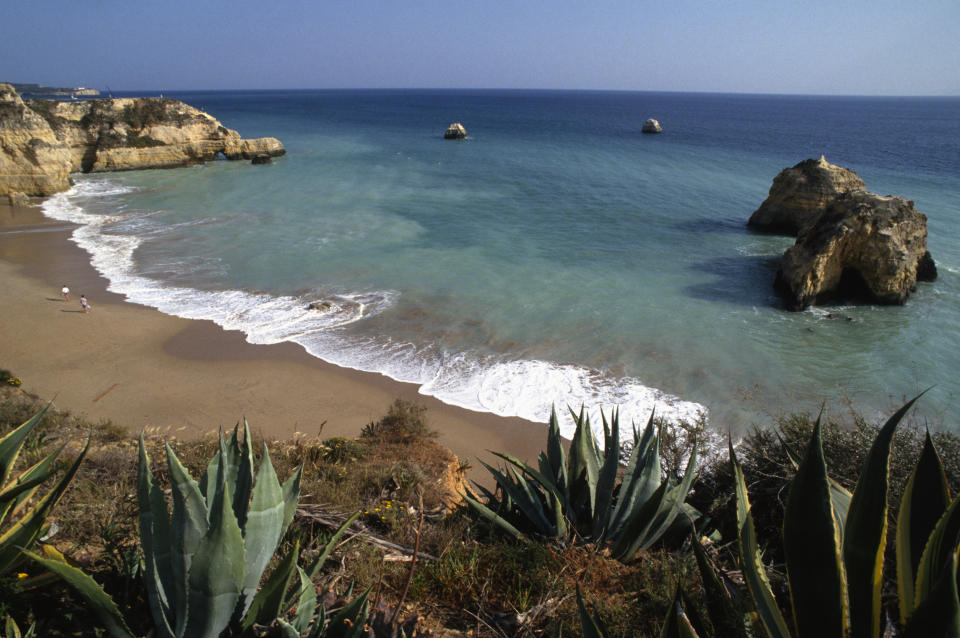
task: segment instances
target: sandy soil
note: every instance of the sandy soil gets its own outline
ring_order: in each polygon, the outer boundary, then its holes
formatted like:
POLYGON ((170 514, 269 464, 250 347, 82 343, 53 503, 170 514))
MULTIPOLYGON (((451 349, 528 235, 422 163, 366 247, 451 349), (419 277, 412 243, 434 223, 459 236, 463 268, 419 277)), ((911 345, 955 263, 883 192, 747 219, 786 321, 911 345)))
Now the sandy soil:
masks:
MULTIPOLYGON (((106 290, 107 283, 89 264, 87 254, 69 240, 72 225, 44 218, 39 208, 16 208, 0 203, 0 294, 4 307, 0 317, 0 366, 23 378, 25 390, 54 400, 56 406, 96 421, 110 420, 135 432, 149 427, 179 438, 198 438, 246 418, 254 431, 271 438, 289 438, 300 432, 307 436, 357 436, 364 425, 382 416, 397 396, 426 405, 429 424, 440 433, 440 442, 477 467, 476 457, 489 459, 488 449, 503 451, 534 461, 545 439, 545 426, 514 418, 504 418, 457 408, 418 394, 414 385, 399 383, 382 376, 337 367, 315 359, 295 344, 251 345, 238 332, 226 331, 210 322, 180 319, 129 302, 106 290), (81 313, 79 295, 84 293, 92 306, 88 314, 81 313), (64 283, 72 290, 69 303, 59 293, 64 283)), ((475 468, 471 477, 480 478, 475 468)))

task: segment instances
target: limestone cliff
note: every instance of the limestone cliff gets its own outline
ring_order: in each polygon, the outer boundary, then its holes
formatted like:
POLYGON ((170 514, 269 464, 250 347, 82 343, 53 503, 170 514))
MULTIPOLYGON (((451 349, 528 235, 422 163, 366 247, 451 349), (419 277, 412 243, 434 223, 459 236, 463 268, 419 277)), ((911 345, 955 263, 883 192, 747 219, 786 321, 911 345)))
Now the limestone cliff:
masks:
POLYGON ((65 144, 58 139, 45 119, 26 106, 10 84, 0 84, 0 197, 5 197, 17 192, 29 195, 44 195, 66 189, 70 184, 69 176, 71 161, 71 155, 65 144))
POLYGON ((833 297, 864 297, 871 302, 902 305, 919 280, 931 280, 936 277, 936 271, 926 245, 927 235, 926 216, 913 209, 914 202, 900 197, 884 197, 860 189, 839 196, 819 214, 816 223, 804 227, 795 244, 784 253, 775 283, 791 310, 799 310, 833 297))
POLYGON ((70 188, 69 173, 180 167, 211 160, 222 154, 226 159, 250 159, 259 155, 279 156, 285 153, 283 146, 276 138, 242 139, 237 132, 226 128, 212 116, 176 100, 159 98, 136 98, 102 99, 77 102, 59 102, 47 100, 22 100, 8 83, 0 85, 0 197, 18 191, 31 195, 46 195, 70 188))
POLYGON ((808 159, 782 171, 775 177, 767 198, 749 219, 748 225, 759 230, 796 236, 805 226, 813 222, 819 214, 837 198, 844 193, 856 190, 865 190, 865 183, 851 170, 831 164, 822 156, 819 160, 808 159))

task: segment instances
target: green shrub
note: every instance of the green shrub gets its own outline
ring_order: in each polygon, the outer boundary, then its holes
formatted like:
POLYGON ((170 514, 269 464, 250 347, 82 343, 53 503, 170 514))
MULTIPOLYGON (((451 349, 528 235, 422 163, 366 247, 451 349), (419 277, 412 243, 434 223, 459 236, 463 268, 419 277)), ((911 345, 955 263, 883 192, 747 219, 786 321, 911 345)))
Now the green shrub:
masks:
POLYGON ((333 437, 323 441, 321 455, 325 462, 337 464, 356 461, 364 457, 367 449, 361 444, 355 441, 341 437, 333 437))
POLYGON ((497 529, 515 538, 531 533, 565 542, 580 537, 597 544, 608 545, 615 558, 627 561, 662 538, 681 514, 684 530, 690 530, 697 513, 686 507, 684 501, 692 481, 697 457, 697 445, 693 446, 683 478, 677 483, 665 476, 660 461, 661 428, 654 429, 654 419, 652 414, 642 434, 635 430, 632 449, 624 471, 620 477, 620 451, 619 416, 614 410, 609 424, 603 416, 604 452, 599 451, 588 417, 582 409, 579 415, 570 411, 577 426, 567 455, 564 451, 556 412, 551 413, 546 452, 541 452, 537 469, 510 455, 495 453, 509 465, 497 468, 484 464, 496 480, 497 493, 478 485, 486 503, 465 495, 464 500, 474 512, 497 529))
POLYGON ((387 414, 377 422, 373 422, 363 427, 361 438, 378 439, 391 442, 408 442, 415 439, 432 438, 436 437, 437 433, 428 427, 425 417, 426 407, 400 399, 396 399, 389 409, 387 414))

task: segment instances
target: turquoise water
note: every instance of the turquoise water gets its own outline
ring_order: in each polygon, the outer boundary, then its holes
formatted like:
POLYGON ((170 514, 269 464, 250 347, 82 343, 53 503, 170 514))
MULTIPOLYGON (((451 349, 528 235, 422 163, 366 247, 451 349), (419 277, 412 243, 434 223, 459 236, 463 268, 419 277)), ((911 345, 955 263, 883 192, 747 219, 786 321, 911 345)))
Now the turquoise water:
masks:
POLYGON ((278 91, 175 95, 250 137, 276 135, 289 152, 268 167, 223 161, 192 168, 78 177, 74 190, 47 201, 47 214, 82 223, 74 237, 118 293, 173 315, 211 319, 260 343, 293 340, 327 361, 420 384, 421 392, 472 409, 545 421, 551 405, 620 406, 628 419, 643 420, 652 407, 678 418, 704 411, 716 428, 738 430, 762 419, 763 411, 817 408, 824 399, 838 407, 846 397, 872 412, 936 383, 923 406, 932 419, 946 422, 957 401, 960 321, 960 99, 831 98, 624 93, 454 91, 278 91), (771 288, 780 254, 793 240, 749 232, 744 225, 782 168, 819 155, 856 171, 873 192, 906 196, 929 217, 930 249, 941 271, 938 282, 921 285, 905 307, 831 307, 789 314, 771 288), (442 132, 451 121, 462 121, 471 136, 465 141, 443 141, 442 132), (666 132, 655 137, 639 134, 647 117, 658 117, 666 132), (841 312, 855 322, 828 320, 826 312, 841 312), (330 311, 307 310, 308 303, 326 301, 330 311))

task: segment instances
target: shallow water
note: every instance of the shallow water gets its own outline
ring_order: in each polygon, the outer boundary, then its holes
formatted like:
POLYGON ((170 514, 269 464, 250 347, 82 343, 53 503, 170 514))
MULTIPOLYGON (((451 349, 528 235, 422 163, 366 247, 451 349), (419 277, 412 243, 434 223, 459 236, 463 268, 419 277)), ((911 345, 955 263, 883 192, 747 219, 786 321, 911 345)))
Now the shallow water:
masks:
POLYGON ((224 161, 187 169, 81 176, 75 189, 47 200, 47 215, 83 223, 74 236, 118 293, 171 314, 207 319, 245 332, 255 344, 294 340, 324 360, 417 383, 422 392, 463 407, 544 421, 551 406, 620 407, 627 420, 644 420, 652 407, 675 418, 706 411, 716 427, 740 429, 778 409, 812 409, 848 398, 871 413, 937 383, 923 401, 927 415, 948 424, 960 387, 956 374, 960 339, 960 99, 783 97, 645 93, 478 91, 273 91, 171 95, 207 111, 246 137, 272 135, 282 139, 289 153, 266 167, 224 161), (830 307, 795 314, 784 311, 771 287, 779 256, 793 240, 751 233, 744 226, 780 169, 819 155, 856 171, 873 192, 910 197, 929 218, 929 246, 941 272, 936 284, 921 284, 905 307, 830 307), (465 141, 443 141, 440 135, 451 121, 462 121, 471 136, 465 141), (638 132, 647 117, 659 118, 665 133, 651 137, 638 132), (314 301, 331 303, 327 313, 306 309, 314 301), (852 322, 827 320, 827 311, 851 316, 852 322))

